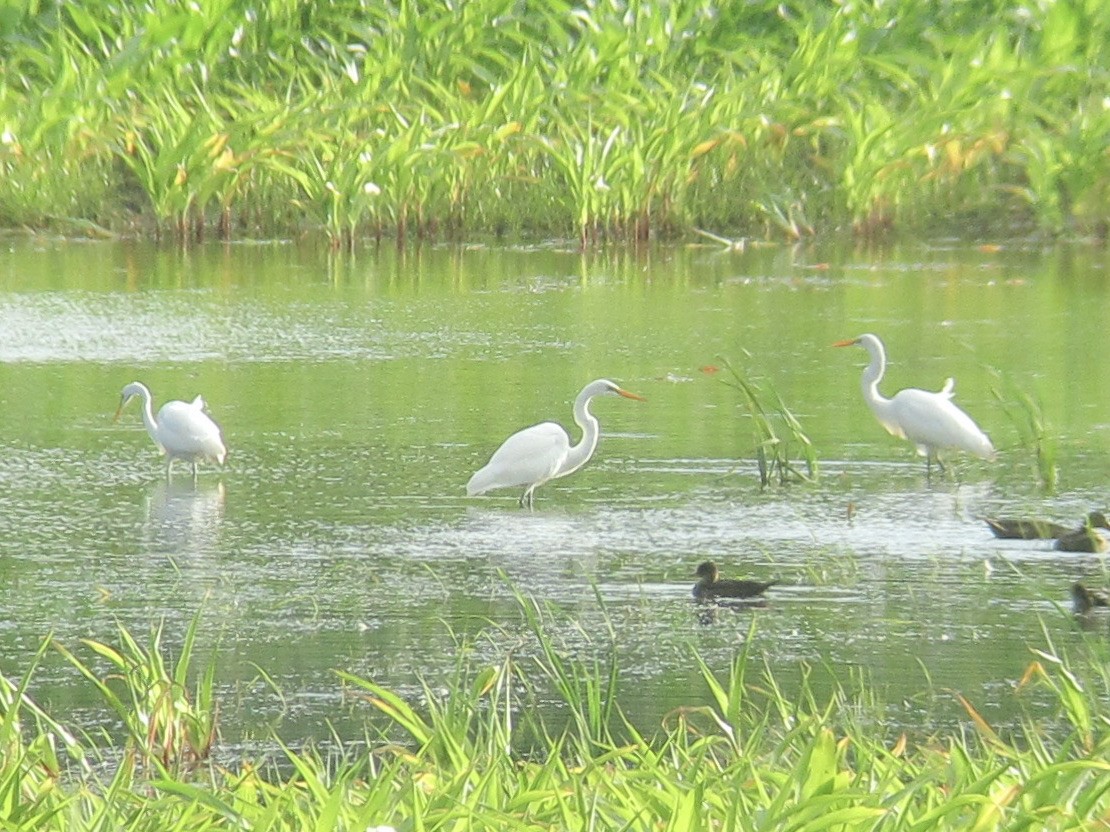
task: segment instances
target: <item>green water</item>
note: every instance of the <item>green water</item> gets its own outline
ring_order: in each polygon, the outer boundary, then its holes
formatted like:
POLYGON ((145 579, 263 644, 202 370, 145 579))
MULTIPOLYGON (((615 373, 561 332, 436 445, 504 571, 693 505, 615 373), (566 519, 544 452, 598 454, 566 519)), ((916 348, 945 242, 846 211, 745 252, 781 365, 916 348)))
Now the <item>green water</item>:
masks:
MULTIPOLYGON (((1101 557, 1057 554, 1046 543, 996 541, 979 518, 991 514, 1031 514, 1070 522, 1107 503, 1110 392, 1099 376, 1106 345, 1107 253, 1091 247, 1011 244, 997 251, 959 242, 869 249, 834 244, 728 253, 699 246, 582 255, 549 247, 430 247, 401 253, 390 247, 344 259, 286 244, 214 246, 186 252, 138 245, 9 238, 0 261, 0 673, 19 674, 48 632, 80 653, 80 638, 113 640, 117 621, 139 633, 163 619, 171 647, 199 609, 203 648, 219 647, 224 742, 265 742, 274 728, 288 741, 360 735, 364 713, 343 699, 334 669, 348 670, 415 696, 419 677, 441 685, 464 648, 480 661, 530 653, 512 588, 553 606, 555 637, 570 655, 619 655, 622 706, 649 731, 673 707, 705 701, 693 652, 720 670, 747 645, 788 685, 806 672, 874 686, 889 724, 926 732, 965 717, 950 691, 959 691, 1001 726, 1038 702, 1013 689, 1047 630, 1060 646, 1096 657, 1106 650, 1106 622, 1083 630, 1066 609, 1072 580, 1105 581, 1101 557), (1001 449, 996 462, 957 458, 948 476, 929 479, 907 445, 885 434, 862 403, 858 383, 865 353, 828 347, 868 330, 884 337, 891 362, 883 391, 956 381, 956 397, 1001 449), (515 490, 467 499, 463 485, 506 436, 521 427, 550 418, 571 427, 570 403, 586 381, 608 376, 649 401, 598 400, 602 439, 595 459, 579 473, 539 489, 534 512, 518 510, 515 490), (811 436, 822 463, 821 483, 760 490, 742 401, 711 369, 723 357, 779 392, 811 436), (225 471, 204 468, 195 487, 183 467, 169 486, 135 407, 113 424, 119 389, 142 379, 160 402, 203 393, 232 450, 225 471), (991 391, 999 374, 1040 401, 1059 455, 1060 491, 1046 498, 1012 419, 991 391), (728 576, 779 577, 765 607, 706 609, 690 601, 693 570, 711 556, 728 576)), ((51 654, 35 680, 34 693, 57 713, 93 725, 106 718, 72 669, 51 654)))

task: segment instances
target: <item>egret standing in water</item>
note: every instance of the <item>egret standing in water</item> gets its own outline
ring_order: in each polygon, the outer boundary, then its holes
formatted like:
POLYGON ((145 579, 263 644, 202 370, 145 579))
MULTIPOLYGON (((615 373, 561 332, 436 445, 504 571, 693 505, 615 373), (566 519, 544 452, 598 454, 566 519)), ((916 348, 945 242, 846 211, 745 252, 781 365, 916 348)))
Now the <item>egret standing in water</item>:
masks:
POLYGON ((612 395, 643 401, 642 397, 621 388, 611 381, 602 379, 587 384, 578 395, 573 406, 574 420, 584 433, 578 444, 571 446, 569 434, 558 423, 546 422, 526 428, 510 436, 494 453, 487 464, 472 476, 467 484, 467 495, 474 496, 496 489, 525 486, 525 490, 519 500, 521 507, 533 505, 534 490, 550 480, 568 475, 579 469, 591 458, 599 440, 599 423, 589 410, 589 403, 595 396, 612 395))
POLYGON ((931 392, 915 388, 902 389, 889 399, 882 396, 877 387, 885 372, 886 358, 882 341, 874 334, 863 334, 857 338, 836 342, 834 347, 861 346, 870 354, 870 362, 863 372, 861 382, 864 399, 881 425, 892 435, 908 440, 916 446, 917 454, 925 456, 930 471, 933 459, 944 470, 939 454, 942 450, 958 449, 983 458, 993 457, 994 449, 988 437, 967 414, 952 402, 954 382, 950 377, 940 392, 931 392))
POLYGON ((166 477, 170 478, 173 460, 179 459, 191 463, 194 480, 197 475, 197 462, 204 460, 224 464, 227 452, 219 426, 204 412, 205 402, 199 395, 192 402, 174 401, 167 402, 159 409, 157 421, 153 414, 151 393, 145 385, 139 382, 133 382, 123 387, 120 403, 115 415, 116 421, 131 400, 137 397, 142 399, 142 419, 148 434, 166 457, 165 467, 166 477))

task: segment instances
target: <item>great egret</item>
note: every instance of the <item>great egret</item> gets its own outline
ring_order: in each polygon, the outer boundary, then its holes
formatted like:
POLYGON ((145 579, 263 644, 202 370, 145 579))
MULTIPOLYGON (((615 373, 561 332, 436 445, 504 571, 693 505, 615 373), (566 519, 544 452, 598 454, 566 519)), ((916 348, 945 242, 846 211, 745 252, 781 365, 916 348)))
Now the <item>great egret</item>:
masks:
POLYGON ((521 507, 533 505, 534 490, 550 480, 568 475, 582 467, 592 456, 599 438, 599 423, 589 410, 589 403, 595 396, 612 395, 643 401, 642 397, 621 388, 610 380, 600 379, 587 384, 578 395, 573 406, 574 419, 583 432, 578 444, 571 446, 568 433, 558 423, 546 422, 523 429, 509 437, 494 453, 487 464, 473 475, 467 483, 467 494, 472 497, 494 489, 527 486, 519 501, 521 507))
POLYGON ((166 457, 165 470, 169 480, 173 461, 179 459, 191 463, 194 480, 197 475, 197 463, 202 460, 213 461, 223 465, 227 452, 219 427, 204 411, 205 403, 201 396, 197 396, 192 402, 168 401, 159 409, 157 421, 153 414, 151 393, 145 385, 139 382, 132 382, 122 389, 120 403, 115 415, 116 421, 131 400, 137 397, 142 399, 142 419, 148 434, 166 457))
POLYGON ((993 458, 994 449, 989 438, 966 413, 952 402, 954 380, 949 378, 940 392, 936 393, 915 388, 902 389, 889 399, 882 396, 877 387, 885 372, 886 360, 885 351, 881 340, 873 334, 864 334, 856 338, 836 342, 835 347, 861 346, 870 354, 870 363, 863 371, 861 385, 864 399, 881 425, 891 434, 915 444, 918 455, 925 456, 930 470, 933 459, 944 469, 938 452, 948 449, 962 450, 983 458, 993 458))
POLYGON ((700 600, 709 600, 720 597, 727 598, 752 598, 763 594, 768 588, 778 582, 774 580, 764 582, 751 580, 720 579, 717 565, 712 561, 705 561, 699 565, 695 574, 699 579, 692 590, 694 598, 700 600))
POLYGON ((1075 614, 1080 615, 1087 614, 1093 607, 1110 607, 1110 599, 1104 591, 1098 590, 1091 590, 1078 581, 1071 586, 1071 594, 1073 602, 1073 610, 1075 614))

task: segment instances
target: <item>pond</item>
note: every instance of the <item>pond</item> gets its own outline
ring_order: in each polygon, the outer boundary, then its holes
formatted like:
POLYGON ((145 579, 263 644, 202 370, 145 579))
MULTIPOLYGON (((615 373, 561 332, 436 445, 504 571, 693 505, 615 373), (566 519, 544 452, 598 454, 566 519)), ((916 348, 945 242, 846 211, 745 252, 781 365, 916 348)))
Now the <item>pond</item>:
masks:
MULTIPOLYGON (((553 637, 570 654, 619 657, 622 708, 636 724, 651 732, 672 708, 707 701, 695 656, 722 673, 739 650, 750 650, 787 689, 805 675, 872 690, 890 727, 927 733, 967 722, 957 691, 1002 729, 1041 706, 1016 684, 1046 640, 1079 655, 1105 654, 1107 623, 1081 628, 1069 612, 1068 586, 1106 581, 1103 557, 1055 552, 1048 541, 996 541, 981 518, 994 515, 1047 517, 1070 523, 1107 504, 1110 386, 1099 382, 1110 280, 1105 249, 1076 244, 918 242, 872 247, 833 242, 730 251, 682 244, 582 254, 555 246, 451 245, 365 251, 346 258, 287 243, 212 245, 185 251, 142 244, 11 237, 0 255, 0 673, 20 675, 48 633, 82 656, 82 638, 114 642, 118 623, 140 636, 162 620, 172 649, 196 615, 203 650, 218 650, 222 732, 227 746, 362 736, 366 713, 345 702, 336 669, 362 675, 410 697, 449 678, 462 650, 491 663, 529 646, 515 592, 550 607, 553 637), (860 397, 863 350, 829 348, 834 341, 871 331, 884 337, 890 361, 883 392, 956 380, 956 399, 990 435, 999 452, 994 462, 956 455, 941 476, 878 425, 860 397), (513 430, 550 418, 572 429, 570 405, 584 383, 605 376, 647 399, 596 399, 603 434, 595 458, 580 472, 537 489, 534 511, 518 509, 516 489, 468 498, 464 484, 513 430), (225 470, 203 465, 196 484, 180 463, 170 484, 134 405, 113 423, 120 389, 134 379, 148 384, 156 403, 203 394, 231 449, 225 470), (760 488, 747 409, 722 368, 726 361, 781 398, 812 440, 820 461, 819 482, 760 488), (707 606, 692 602, 693 571, 710 558, 730 577, 778 578, 763 605, 707 606), (1021 428, 1020 391, 1038 402, 1055 449, 1060 488, 1046 496, 1021 428)), ((72 667, 51 652, 34 678, 33 692, 55 715, 93 726, 111 721, 72 667)))

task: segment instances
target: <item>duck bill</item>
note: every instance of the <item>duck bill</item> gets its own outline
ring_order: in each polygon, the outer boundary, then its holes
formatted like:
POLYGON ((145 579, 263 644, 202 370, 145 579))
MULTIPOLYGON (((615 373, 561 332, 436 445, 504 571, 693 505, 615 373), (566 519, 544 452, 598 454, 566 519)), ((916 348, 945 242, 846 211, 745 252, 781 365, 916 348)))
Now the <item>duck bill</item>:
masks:
POLYGON ((830 346, 835 347, 845 347, 854 346, 859 343, 859 339, 846 339, 835 342, 830 346))
POLYGON ((618 388, 616 392, 621 396, 627 398, 639 401, 646 401, 646 399, 636 394, 620 388, 618 388))

